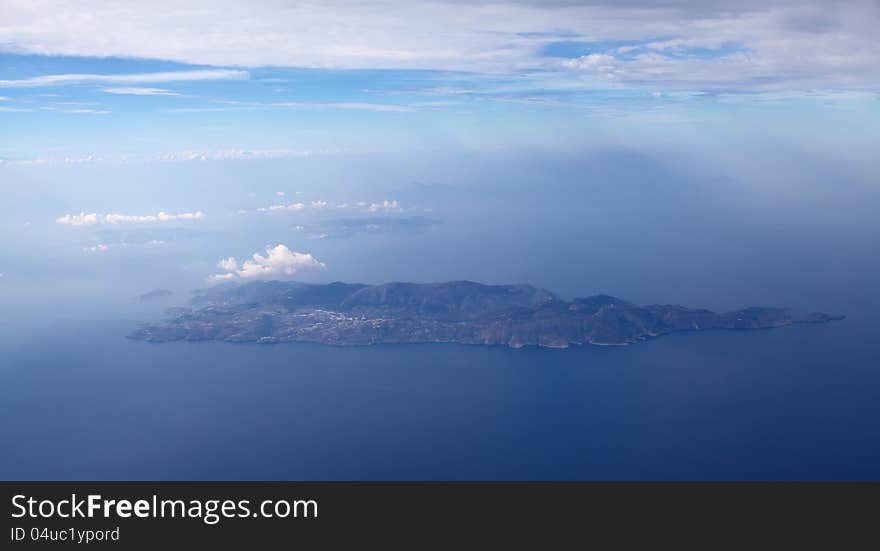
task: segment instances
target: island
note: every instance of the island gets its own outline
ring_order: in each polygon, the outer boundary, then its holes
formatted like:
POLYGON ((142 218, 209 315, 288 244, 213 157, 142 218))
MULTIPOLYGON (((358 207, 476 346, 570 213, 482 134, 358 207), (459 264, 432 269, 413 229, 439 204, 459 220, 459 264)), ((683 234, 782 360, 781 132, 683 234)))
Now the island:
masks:
POLYGON ((844 318, 817 312, 795 315, 789 308, 753 307, 722 313, 673 305, 639 306, 613 296, 599 295, 567 301, 548 291, 528 285, 488 285, 467 281, 422 284, 398 282, 376 285, 342 283, 318 284, 284 281, 262 281, 243 284, 226 284, 196 292, 189 307, 169 309, 169 320, 145 324, 130 334, 129 338, 154 342, 215 340, 265 343, 308 342, 347 346, 393 343, 454 343, 474 345, 500 345, 516 348, 528 346, 566 348, 572 345, 623 346, 675 332, 717 330, 749 330, 775 328, 798 323, 824 323, 844 318))

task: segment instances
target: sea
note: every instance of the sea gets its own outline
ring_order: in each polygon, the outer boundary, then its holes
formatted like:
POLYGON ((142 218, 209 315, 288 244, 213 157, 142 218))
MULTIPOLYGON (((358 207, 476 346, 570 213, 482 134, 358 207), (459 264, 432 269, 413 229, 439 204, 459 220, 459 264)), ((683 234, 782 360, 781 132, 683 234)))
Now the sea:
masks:
POLYGON ((218 163, 132 167, 108 165, 4 169, 0 230, 0 480, 773 480, 880 479, 880 270, 877 172, 808 155, 788 157, 773 149, 771 164, 741 163, 695 168, 699 156, 682 151, 683 163, 619 152, 549 158, 528 155, 376 160, 218 163), (314 256, 325 268, 294 274, 299 281, 379 283, 391 281, 433 282, 466 279, 492 284, 530 283, 569 299, 605 292, 639 304, 672 304, 726 311, 752 306, 777 306, 847 315, 841 322, 756 331, 678 333, 627 347, 509 348, 443 344, 336 347, 315 344, 145 343, 125 338, 141 322, 160 320, 166 308, 186 304, 192 290, 207 286, 220 258, 249 259, 277 243, 314 256), (143 227, 70 227, 54 222, 63 213, 114 212, 137 214, 198 210, 208 213, 204 220, 143 227), (275 214, 257 210, 279 201, 279 190, 299 201, 351 205, 400 201, 395 213, 352 212, 337 207, 275 214), (139 295, 164 288, 172 295, 144 303, 139 295))
POLYGON ((85 326, 77 324, 3 344, 0 350, 0 442, 0 474, 8 480, 687 480, 803 480, 880 478, 880 373, 877 322, 852 316, 841 322, 755 331, 723 331, 677 334, 626 347, 587 346, 563 349, 487 347, 443 344, 334 347, 316 344, 235 344, 219 342, 148 343, 125 339, 131 320, 85 326))

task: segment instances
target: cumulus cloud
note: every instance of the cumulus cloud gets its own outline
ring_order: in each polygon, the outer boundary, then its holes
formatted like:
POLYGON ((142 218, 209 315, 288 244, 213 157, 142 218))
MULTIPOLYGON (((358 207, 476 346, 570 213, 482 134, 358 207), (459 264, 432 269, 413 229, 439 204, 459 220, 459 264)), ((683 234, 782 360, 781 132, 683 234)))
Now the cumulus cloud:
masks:
POLYGON ((74 215, 68 214, 56 219, 56 223, 74 226, 88 226, 97 225, 100 221, 99 215, 95 213, 87 214, 83 212, 78 215, 74 215))
POLYGON ((230 257, 219 261, 217 265, 224 272, 208 276, 211 281, 226 281, 236 279, 285 279, 293 277, 303 271, 325 269, 325 264, 315 259, 311 254, 292 251, 286 246, 281 243, 273 247, 267 247, 265 256, 258 253, 240 263, 236 258, 230 257))
POLYGON ((236 271, 238 268, 238 264, 237 260, 233 257, 229 257, 218 262, 217 267, 225 271, 230 272, 236 271))
POLYGON ((142 215, 106 214, 101 215, 94 213, 67 214, 56 219, 56 223, 66 225, 78 227, 83 226, 93 226, 101 224, 113 225, 131 223, 145 223, 166 222, 184 220, 199 220, 205 217, 205 213, 201 211, 173 214, 161 212, 155 215, 142 215))

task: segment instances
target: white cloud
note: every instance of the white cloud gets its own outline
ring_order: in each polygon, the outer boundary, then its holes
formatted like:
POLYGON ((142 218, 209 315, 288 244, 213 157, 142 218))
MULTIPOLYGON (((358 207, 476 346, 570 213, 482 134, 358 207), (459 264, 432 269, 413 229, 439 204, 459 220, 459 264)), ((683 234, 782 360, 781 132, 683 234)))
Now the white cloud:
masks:
POLYGON ((166 222, 182 220, 199 220, 205 217, 205 213, 201 211, 172 214, 161 212, 155 215, 141 215, 107 214, 100 215, 96 213, 67 214, 56 219, 56 223, 64 225, 74 226, 78 227, 83 226, 92 226, 100 224, 108 224, 113 225, 131 223, 145 223, 166 222))
POLYGON ((592 53, 574 59, 564 60, 561 62, 564 67, 581 70, 590 70, 602 73, 613 73, 615 69, 616 59, 613 55, 592 53))
POLYGON ((179 93, 167 89, 144 87, 112 87, 110 88, 104 88, 102 91, 110 94, 148 96, 179 96, 179 93))
POLYGON ((218 262, 217 267, 225 271, 230 272, 236 271, 238 268, 238 264, 237 260, 233 257, 229 257, 218 262))
POLYGON ((285 196, 285 192, 281 191, 276 191, 275 194, 276 196, 283 197, 285 196))
POLYGON ((95 213, 87 214, 83 212, 78 215, 74 215, 68 214, 56 219, 56 223, 74 226, 91 226, 100 223, 99 216, 95 213))
POLYGON ((125 249, 131 247, 152 247, 165 245, 168 243, 164 240, 158 240, 154 239, 142 242, 134 243, 123 241, 108 243, 100 243, 95 245, 83 247, 82 250, 89 253, 104 252, 110 251, 112 249, 125 249))
POLYGON ((381 203, 374 203, 370 204, 367 210, 370 212, 399 212, 402 210, 398 201, 394 199, 390 201, 386 199, 381 203))
POLYGON ((358 110, 389 113, 405 113, 414 112, 426 107, 434 107, 434 105, 420 104, 407 105, 363 102, 274 102, 270 103, 229 101, 216 101, 227 105, 208 107, 187 107, 168 109, 169 112, 178 113, 232 112, 239 111, 251 111, 280 109, 295 110, 330 109, 353 110, 358 110))
POLYGON ((156 215, 132 215, 110 214, 105 215, 105 222, 110 224, 129 223, 162 222, 181 220, 197 220, 202 218, 206 215, 201 211, 195 212, 188 212, 176 214, 172 214, 160 212, 156 215))
POLYGON ((388 104, 364 102, 275 102, 277 103, 265 104, 266 107, 279 107, 297 109, 325 109, 362 110, 380 112, 412 112, 417 111, 420 107, 413 105, 406 105, 388 104))
POLYGON ((202 70, 162 72, 126 74, 65 74, 45 75, 23 79, 9 80, 0 80, 0 87, 10 88, 25 87, 40 87, 76 84, 122 84, 199 81, 208 80, 221 80, 244 79, 249 78, 249 72, 240 70, 208 69, 202 70))
POLYGON ((105 109, 95 109, 79 108, 77 109, 55 109, 53 110, 60 113, 73 114, 80 114, 103 115, 110 114, 112 111, 105 109))
POLYGON ((213 281, 223 281, 235 279, 281 279, 290 278, 305 270, 325 269, 325 264, 316 260, 311 254, 292 251, 285 245, 280 244, 273 247, 267 247, 265 256, 258 253, 253 254, 251 258, 240 263, 233 257, 222 260, 216 265, 225 272, 212 275, 208 278, 213 281))
POLYGON ((306 205, 302 203, 293 203, 289 204, 282 204, 274 205, 267 207, 262 207, 257 209, 258 212, 288 212, 303 211, 306 207, 306 205))
MULTIPOLYGON (((586 71, 613 65, 618 81, 638 83, 643 79, 692 85, 709 76, 708 84, 723 83, 754 87, 772 85, 791 88, 878 85, 880 44, 876 39, 880 8, 876 0, 851 0, 832 3, 818 0, 740 0, 736 2, 681 0, 496 0, 481 2, 442 0, 411 2, 383 0, 268 1, 255 10, 250 4, 233 0, 158 0, 151 2, 92 0, 4 0, 0 44, 12 51, 35 54, 162 59, 200 65, 256 67, 271 66, 353 69, 371 68, 457 70, 516 73, 559 63, 542 54, 547 43, 558 41, 604 43, 625 41, 630 51, 594 51, 579 62, 586 71), (730 59, 718 46, 739 43, 748 57, 742 60, 730 59), (692 47, 722 54, 708 60, 686 55, 692 47), (641 50, 656 53, 660 57, 639 59, 641 50)), ((168 77, 118 81, 94 80, 95 75, 56 75, 9 82, 27 86, 89 81, 110 84, 166 81, 168 77)), ((364 108, 353 102, 349 108, 364 108)))
MULTIPOLYGON (((360 210, 367 213, 384 213, 403 212, 403 208, 398 200, 392 200, 386 199, 380 202, 371 202, 359 201, 355 203, 335 202, 320 199, 311 201, 307 204, 302 202, 298 202, 286 204, 278 204, 265 207, 260 207, 254 210, 261 213, 284 212, 302 212, 308 209, 317 210, 324 210, 330 208, 340 209, 344 210, 356 207, 360 210)), ((238 211, 241 215, 248 212, 243 209, 238 211)))

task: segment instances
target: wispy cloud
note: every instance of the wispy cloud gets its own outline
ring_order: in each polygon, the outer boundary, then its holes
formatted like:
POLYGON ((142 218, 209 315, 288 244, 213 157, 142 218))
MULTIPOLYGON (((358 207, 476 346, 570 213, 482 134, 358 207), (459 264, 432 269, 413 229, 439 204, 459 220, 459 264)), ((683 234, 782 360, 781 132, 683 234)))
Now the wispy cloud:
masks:
POLYGON ((148 161, 171 162, 226 160, 276 159, 332 155, 363 152, 359 151, 330 148, 287 148, 265 149, 251 149, 231 148, 233 149, 196 150, 182 151, 153 155, 143 159, 148 161))
POLYGON ((205 217, 205 213, 201 211, 173 214, 161 212, 155 215, 98 214, 94 213, 67 214, 56 219, 56 223, 75 227, 94 226, 101 224, 114 225, 122 224, 168 222, 184 220, 199 220, 205 217))
POLYGON ((267 104, 272 107, 284 107, 296 109, 318 109, 323 108, 353 110, 361 110, 381 112, 411 112, 419 110, 419 106, 360 102, 276 102, 276 103, 267 104))
POLYGON ((370 212, 399 212, 402 210, 398 201, 396 200, 390 200, 385 199, 380 203, 373 203, 368 206, 367 210, 370 212))
MULTIPOLYGON (((334 203, 330 201, 318 199, 312 201, 308 204, 302 202, 298 202, 285 204, 277 204, 266 207, 257 208, 255 212, 266 213, 291 212, 301 212, 308 209, 320 211, 328 210, 332 208, 344 210, 356 209, 366 213, 394 213, 403 212, 403 208, 397 200, 390 200, 386 199, 381 202, 375 202, 369 203, 365 201, 359 201, 355 203, 339 202, 334 203)), ((243 214, 247 212, 245 209, 238 212, 243 214)))
POLYGON ((134 242, 123 241, 112 243, 100 243, 82 248, 83 252, 95 253, 106 252, 110 251, 112 249, 123 249, 131 247, 144 247, 149 248, 166 245, 167 241, 154 239, 143 242, 134 242))
POLYGON ((258 102, 217 102, 225 104, 221 106, 189 107, 169 109, 169 112, 182 113, 221 112, 250 111, 257 111, 277 109, 302 110, 333 109, 369 111, 387 113, 408 113, 417 111, 428 106, 420 105, 391 104, 364 102, 268 102, 264 103, 258 102))
MULTIPOLYGON (((218 149, 188 150, 153 154, 109 155, 94 154, 16 159, 0 159, 0 166, 6 165, 13 166, 70 165, 101 163, 119 164, 130 163, 173 163, 219 161, 240 161, 266 159, 277 159, 367 153, 371 151, 364 150, 325 148, 297 148, 253 149, 232 148, 228 149, 218 149)), ((9 109, 16 112, 32 110, 9 109)))
POLYGON ((10 88, 60 86, 74 84, 124 84, 147 83, 178 82, 247 79, 249 75, 248 71, 238 70, 211 69, 203 70, 123 74, 65 74, 47 75, 15 80, 0 80, 0 87, 10 88))
POLYGON ((124 95, 149 96, 179 96, 180 94, 171 90, 159 88, 141 87, 112 87, 110 88, 105 88, 101 91, 111 94, 124 95))
MULTIPOLYGON (((5 0, 0 42, 19 52, 36 54, 161 59, 196 65, 258 67, 275 66, 332 69, 418 69, 516 74, 562 67, 546 53, 549 45, 561 41, 594 45, 580 56, 608 56, 612 58, 585 57, 577 64, 588 73, 609 68, 616 82, 637 85, 645 80, 693 86, 703 83, 756 88, 770 82, 781 88, 836 88, 878 85, 880 74, 876 61, 880 51, 875 35, 880 17, 880 5, 874 0, 821 1, 761 0, 662 0, 495 0, 483 2, 436 0, 429 2, 327 0, 322 2, 271 2, 255 12, 247 3, 231 0, 191 0, 184 5, 164 1, 158 9, 150 3, 120 3, 101 0, 63 2, 5 0), (608 43, 642 44, 631 51, 612 51, 608 43), (719 44, 739 43, 746 55, 725 51, 719 44), (174 40, 167 40, 169 22, 173 22, 174 40)), ((117 84, 133 82, 94 80, 97 75, 59 75, 6 82, 8 86, 42 86, 84 81, 117 84)))
POLYGON ((68 114, 78 114, 101 115, 111 114, 113 111, 106 109, 82 108, 59 107, 53 106, 42 106, 39 110, 68 114))

